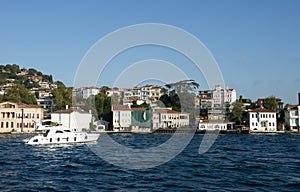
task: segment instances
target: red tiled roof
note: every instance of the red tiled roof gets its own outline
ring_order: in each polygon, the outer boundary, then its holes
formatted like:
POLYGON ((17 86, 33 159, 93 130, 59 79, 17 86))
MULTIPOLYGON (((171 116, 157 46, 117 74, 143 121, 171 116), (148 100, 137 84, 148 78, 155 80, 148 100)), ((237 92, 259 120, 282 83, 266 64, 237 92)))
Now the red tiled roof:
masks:
POLYGON ((285 109, 289 110, 294 109, 298 109, 298 105, 288 105, 290 104, 286 105, 285 109))
POLYGON ((142 108, 134 107, 136 108, 131 108, 131 110, 136 111, 144 111, 148 108, 142 108))
POLYGON ((160 110, 155 110, 154 113, 171 113, 176 114, 174 113, 181 114, 189 114, 185 112, 180 112, 173 110, 166 109, 162 109, 160 110))
POLYGON ((130 110, 129 106, 125 105, 113 105, 112 108, 113 111, 119 110, 123 110, 121 111, 126 110, 130 110))
POLYGON ((18 107, 21 108, 42 108, 40 106, 32 104, 28 104, 18 103, 18 107))

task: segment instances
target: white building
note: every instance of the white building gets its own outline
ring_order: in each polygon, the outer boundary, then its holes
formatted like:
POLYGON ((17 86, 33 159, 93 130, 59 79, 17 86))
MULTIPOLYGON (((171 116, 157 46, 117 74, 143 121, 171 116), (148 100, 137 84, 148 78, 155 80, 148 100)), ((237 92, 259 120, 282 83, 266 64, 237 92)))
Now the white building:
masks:
POLYGON ((70 109, 56 111, 52 113, 51 114, 51 121, 59 123, 66 127, 67 127, 74 131, 82 131, 82 129, 86 129, 86 130, 90 128, 90 124, 92 121, 92 114, 86 112, 82 110, 78 110, 73 108, 68 108, 70 109))
POLYGON ((52 97, 47 97, 45 98, 41 98, 37 99, 37 105, 39 106, 48 112, 52 112, 54 108, 54 104, 53 99, 52 97))
POLYGON ((250 110, 248 111, 249 115, 249 126, 251 131, 254 132, 273 132, 277 131, 277 121, 276 112, 274 111, 269 110, 265 109, 253 109, 255 110, 250 110))
POLYGON ((223 88, 219 85, 216 85, 214 89, 212 90, 208 90, 200 91, 199 94, 198 98, 200 99, 200 109, 204 109, 207 110, 207 118, 211 120, 224 120, 225 118, 225 104, 227 103, 231 104, 237 100, 236 91, 235 89, 223 88))
POLYGON ((75 96, 85 99, 89 98, 90 96, 94 96, 98 94, 99 94, 100 90, 99 88, 95 87, 83 87, 75 89, 73 91, 73 96, 75 96))
POLYGON ((155 130, 161 128, 175 128, 188 127, 189 125, 189 113, 182 112, 178 112, 173 110, 167 109, 162 109, 160 110, 154 110, 152 114, 152 122, 153 130, 155 130))
POLYGON ((165 95, 166 90, 163 86, 151 85, 147 85, 140 87, 136 87, 127 89, 123 88, 113 88, 112 90, 108 90, 106 93, 108 96, 113 97, 111 96, 116 95, 120 98, 120 102, 121 102, 124 104, 132 105, 132 101, 137 100, 141 100, 149 104, 152 101, 157 101, 164 93, 165 95))
POLYGON ((99 94, 100 91, 99 88, 93 87, 86 87, 82 89, 82 98, 85 99, 89 98, 90 96, 94 96, 98 94, 99 94))
POLYGON ((131 122, 131 110, 129 106, 125 105, 114 105, 112 106, 113 118, 113 129, 116 131, 128 131, 130 130, 131 122))
POLYGON ((237 100, 236 91, 235 89, 223 88, 219 85, 216 85, 214 90, 212 91, 212 95, 214 103, 214 107, 220 107, 224 106, 225 103, 229 103, 231 104, 237 100))
POLYGON ((223 130, 227 130, 228 125, 231 125, 232 128, 233 123, 226 120, 200 120, 198 128, 198 130, 202 131, 206 130, 211 131, 219 130, 219 131, 223 130))
POLYGON ((288 105, 285 110, 285 122, 286 122, 288 127, 290 127, 290 130, 296 132, 298 132, 300 130, 299 127, 300 111, 300 105, 288 105))
POLYGON ((20 104, 15 103, 11 102, 2 102, 4 103, 0 103, 0 133, 9 132, 34 132, 35 130, 35 122, 41 123, 42 117, 43 119, 43 109, 36 105, 20 104), (23 121, 23 126, 22 124, 23 121))

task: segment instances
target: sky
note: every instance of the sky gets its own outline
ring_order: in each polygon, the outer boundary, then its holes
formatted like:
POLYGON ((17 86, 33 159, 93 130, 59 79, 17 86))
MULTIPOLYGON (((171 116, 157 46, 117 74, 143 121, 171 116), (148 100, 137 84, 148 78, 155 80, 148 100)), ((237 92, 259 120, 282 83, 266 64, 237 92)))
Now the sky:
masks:
MULTIPOLYGON (((238 95, 255 100, 259 98, 273 95, 283 99, 284 103, 297 103, 297 94, 300 90, 300 1, 294 0, 214 0, 176 1, 170 0, 136 1, 132 0, 122 1, 109 0, 105 1, 97 0, 82 1, 78 0, 25 1, 7 0, 0 0, 0 64, 16 64, 26 68, 35 68, 46 74, 52 74, 55 80, 63 81, 67 86, 73 86, 78 69, 90 49, 100 40, 117 30, 129 26, 147 23, 163 24, 176 27, 183 30, 197 38, 207 48, 214 58, 222 74, 226 86, 236 89, 238 95)), ((170 83, 166 80, 181 80, 185 77, 196 80, 200 85, 200 89, 208 89, 205 75, 195 69, 191 61, 176 51, 163 47, 146 45, 127 50, 115 56, 98 77, 96 85, 100 87, 104 85, 113 86, 119 85, 132 86, 126 83, 126 79, 132 79, 137 76, 126 72, 137 64, 140 71, 144 69, 146 75, 152 65, 156 67, 157 63, 143 62, 143 60, 166 61, 163 65, 169 69, 161 68, 163 81, 157 77, 151 78, 155 82, 170 83), (179 73, 184 70, 185 74, 179 73)), ((147 82, 151 81, 150 77, 143 79, 147 82)))

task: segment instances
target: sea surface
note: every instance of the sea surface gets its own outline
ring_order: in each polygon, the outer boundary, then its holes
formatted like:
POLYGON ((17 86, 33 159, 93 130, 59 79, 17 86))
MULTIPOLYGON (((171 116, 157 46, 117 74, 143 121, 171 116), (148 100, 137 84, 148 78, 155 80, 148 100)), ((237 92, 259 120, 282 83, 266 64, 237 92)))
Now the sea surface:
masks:
MULTIPOLYGON (((83 144, 79 145, 41 146, 28 146, 23 143, 24 136, 18 136, 0 137, 0 191, 128 191, 300 191, 300 135, 278 134, 280 135, 219 135, 213 146, 205 154, 197 154, 203 135, 195 135, 190 143, 180 154, 170 161, 154 168, 138 170, 130 170, 110 164, 94 154, 88 146, 83 144)), ((146 148, 150 146, 157 146, 170 138, 172 134, 115 134, 109 136, 119 143, 134 148, 146 148)))

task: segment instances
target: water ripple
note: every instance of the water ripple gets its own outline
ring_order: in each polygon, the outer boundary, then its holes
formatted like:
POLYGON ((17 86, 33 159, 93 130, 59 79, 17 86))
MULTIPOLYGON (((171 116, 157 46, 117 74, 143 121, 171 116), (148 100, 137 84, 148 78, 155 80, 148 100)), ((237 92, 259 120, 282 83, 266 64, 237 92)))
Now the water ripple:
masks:
MULTIPOLYGON (((47 146, 35 147, 24 145, 22 141, 25 137, 0 137, 0 143, 0 191, 300 191, 300 158, 299 135, 220 135, 216 142, 206 154, 198 155, 198 149, 202 139, 203 135, 195 135, 192 141, 182 153, 166 164, 146 170, 129 170, 109 164, 98 157, 85 145, 47 146)), ((120 135, 111 136, 117 141, 133 148, 145 148, 158 145, 170 138, 168 134, 154 134, 144 135, 132 134, 120 135)))

